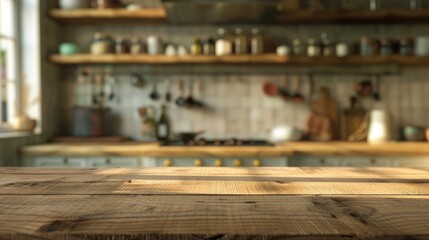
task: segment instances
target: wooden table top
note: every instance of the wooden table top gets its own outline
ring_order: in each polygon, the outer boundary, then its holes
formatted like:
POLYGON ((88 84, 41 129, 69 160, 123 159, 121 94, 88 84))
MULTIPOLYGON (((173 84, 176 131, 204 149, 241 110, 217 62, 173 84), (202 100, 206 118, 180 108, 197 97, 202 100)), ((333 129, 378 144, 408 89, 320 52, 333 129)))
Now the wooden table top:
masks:
POLYGON ((359 168, 167 168, 141 169, 51 169, 28 168, 0 168, 0 239, 181 239, 335 239, 429 239, 429 169, 359 168))
POLYGON ((395 142, 383 144, 371 145, 367 143, 333 142, 292 142, 276 146, 260 147, 249 146, 243 147, 163 147, 156 143, 148 144, 132 142, 127 143, 81 144, 47 144, 24 147, 20 152, 25 156, 33 157, 36 156, 81 156, 85 157, 108 156, 129 156, 134 157, 138 156, 157 157, 205 157, 218 158, 241 157, 283 157, 295 155, 326 156, 387 156, 391 157, 400 156, 429 156, 429 143, 425 142, 395 142))

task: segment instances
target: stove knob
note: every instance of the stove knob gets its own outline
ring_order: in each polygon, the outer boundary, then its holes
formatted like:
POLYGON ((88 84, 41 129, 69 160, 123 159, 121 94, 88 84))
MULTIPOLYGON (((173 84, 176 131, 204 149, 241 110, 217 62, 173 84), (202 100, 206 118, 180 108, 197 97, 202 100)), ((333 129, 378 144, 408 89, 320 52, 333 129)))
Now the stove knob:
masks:
POLYGON ((202 167, 203 165, 203 161, 198 159, 194 161, 194 166, 197 167, 202 167))
POLYGON ((253 161, 253 166, 256 167, 261 167, 261 165, 262 165, 260 160, 257 159, 253 161))
POLYGON ((222 167, 223 165, 223 161, 219 159, 215 160, 215 166, 218 167, 222 167))
POLYGON ((163 163, 165 167, 169 167, 173 166, 173 161, 169 159, 165 159, 163 163))
POLYGON ((242 161, 238 159, 237 159, 233 161, 233 166, 236 167, 240 167, 242 165, 242 161))

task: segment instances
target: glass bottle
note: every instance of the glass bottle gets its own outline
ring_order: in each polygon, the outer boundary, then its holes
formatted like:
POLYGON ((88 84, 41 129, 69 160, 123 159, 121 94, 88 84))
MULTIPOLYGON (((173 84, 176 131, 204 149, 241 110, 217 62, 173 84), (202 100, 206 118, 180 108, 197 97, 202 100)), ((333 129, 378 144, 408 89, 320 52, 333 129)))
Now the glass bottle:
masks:
POLYGON ((305 55, 305 47, 303 43, 300 39, 293 39, 292 42, 292 52, 294 56, 301 56, 305 55))
POLYGON ((320 44, 317 40, 313 39, 309 39, 308 42, 307 51, 307 55, 310 57, 320 57, 322 54, 322 48, 320 44))
POLYGON ((142 128, 142 137, 144 141, 155 141, 157 138, 157 124, 154 117, 154 109, 151 107, 145 109, 145 117, 143 121, 142 128))
POLYGON ((206 55, 215 55, 215 42, 213 38, 211 37, 209 37, 205 42, 204 40, 203 47, 203 54, 206 55))
POLYGON ((115 49, 115 53, 118 54, 125 54, 130 53, 130 49, 129 45, 127 41, 121 37, 117 37, 119 38, 116 38, 115 49))
POLYGON ((196 55, 201 55, 202 53, 202 46, 200 38, 196 37, 193 42, 191 46, 191 55, 198 56, 196 55))
POLYGON ((133 54, 140 54, 144 52, 143 49, 143 44, 140 38, 136 37, 135 37, 131 39, 130 53, 133 54))
POLYGON ((251 46, 251 54, 255 55, 262 54, 264 51, 263 46, 264 48, 264 42, 263 38, 260 34, 260 33, 259 29, 255 28, 253 30, 252 28, 251 46))
POLYGON ((241 28, 237 28, 235 31, 234 46, 234 53, 238 55, 247 54, 248 52, 248 42, 247 38, 244 33, 243 35, 243 31, 241 28))
POLYGON ((167 112, 167 108, 164 104, 161 109, 161 115, 157 124, 157 137, 158 141, 167 141, 169 140, 170 132, 170 120, 167 112))
POLYGON ((224 28, 220 28, 219 30, 218 28, 218 34, 219 36, 216 42, 215 47, 215 52, 217 56, 230 55, 232 54, 232 43, 228 37, 226 36, 226 32, 224 28))
POLYGON ((330 38, 328 34, 326 33, 322 33, 321 36, 323 48, 322 55, 326 57, 330 57, 335 56, 336 53, 335 44, 330 38))

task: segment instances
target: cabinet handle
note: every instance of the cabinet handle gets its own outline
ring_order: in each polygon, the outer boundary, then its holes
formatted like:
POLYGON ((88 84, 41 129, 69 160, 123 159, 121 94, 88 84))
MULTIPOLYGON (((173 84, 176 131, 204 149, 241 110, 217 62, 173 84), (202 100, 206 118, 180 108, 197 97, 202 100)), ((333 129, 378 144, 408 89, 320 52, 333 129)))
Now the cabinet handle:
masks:
POLYGON ((111 164, 111 159, 109 158, 107 159, 106 160, 106 164, 111 164))
POLYGON ((222 167, 223 165, 223 161, 219 159, 217 160, 215 160, 215 166, 218 167, 222 167))
POLYGON ((376 158, 375 160, 374 158, 370 160, 371 165, 372 164, 375 164, 376 162, 376 158))
POLYGON ((261 167, 261 161, 257 159, 253 161, 253 166, 256 167, 261 167))
POLYGON ((203 161, 198 159, 194 161, 194 166, 197 167, 202 167, 203 165, 203 161))
POLYGON ((173 166, 173 161, 169 159, 164 160, 164 163, 163 163, 165 167, 169 167, 173 166))
POLYGON ((326 160, 324 159, 320 159, 320 164, 324 164, 322 165, 326 164, 326 160))
POLYGON ((237 159, 233 161, 233 166, 236 167, 240 167, 242 165, 242 161, 238 159, 237 159))
POLYGON ((63 160, 64 164, 68 164, 69 163, 69 159, 68 158, 64 158, 64 162, 63 160))

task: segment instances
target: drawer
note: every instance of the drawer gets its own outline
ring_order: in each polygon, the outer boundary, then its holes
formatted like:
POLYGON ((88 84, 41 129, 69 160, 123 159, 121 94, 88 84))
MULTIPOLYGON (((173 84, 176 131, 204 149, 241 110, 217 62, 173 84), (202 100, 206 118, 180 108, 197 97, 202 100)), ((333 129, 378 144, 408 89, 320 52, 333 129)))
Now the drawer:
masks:
POLYGON ((340 159, 336 158, 329 158, 321 157, 323 158, 309 157, 296 157, 298 158, 293 158, 290 163, 291 166, 295 166, 312 167, 337 167, 341 166, 341 162, 340 159))
POLYGON ((37 167, 43 167, 62 168, 85 168, 86 166, 86 160, 81 158, 38 158, 34 159, 34 166, 37 167))
POLYGON ((360 158, 344 158, 341 162, 341 166, 344 167, 391 167, 392 165, 392 160, 389 158, 379 158, 364 157, 360 158))
POLYGON ((117 167, 132 168, 137 167, 139 166, 139 162, 137 158, 91 158, 93 159, 88 159, 88 163, 90 167, 99 168, 113 168, 117 167))
POLYGON ((429 158, 427 157, 409 157, 405 158, 397 158, 393 160, 393 166, 396 167, 403 167, 422 168, 429 168, 429 158))
POLYGON ((159 167, 169 166, 170 167, 283 167, 288 166, 287 158, 265 158, 261 159, 257 158, 229 158, 225 159, 209 158, 159 158, 156 165, 159 167))

